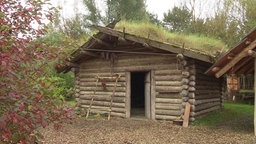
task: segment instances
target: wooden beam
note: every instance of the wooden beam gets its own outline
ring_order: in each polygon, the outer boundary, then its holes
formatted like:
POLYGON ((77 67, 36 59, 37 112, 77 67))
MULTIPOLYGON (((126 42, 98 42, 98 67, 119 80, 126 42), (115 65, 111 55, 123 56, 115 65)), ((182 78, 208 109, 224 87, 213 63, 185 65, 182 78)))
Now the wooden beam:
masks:
POLYGON ((243 74, 244 74, 249 70, 250 70, 251 67, 253 67, 254 61, 251 61, 245 65, 240 69, 237 71, 237 73, 238 75, 243 74))
POLYGON ((93 36, 90 36, 99 43, 109 48, 111 48, 113 47, 109 44, 100 39, 93 36))
POLYGON ((256 137, 256 57, 254 60, 254 134, 256 137))
POLYGON ((101 56, 95 53, 83 50, 83 51, 80 52, 81 54, 95 57, 99 57, 101 56))
POLYGON ((237 71, 242 67, 246 65, 249 61, 253 59, 254 58, 250 57, 248 58, 247 58, 238 64, 233 68, 230 70, 230 75, 232 73, 236 73, 236 71, 237 71))
POLYGON ((218 78, 220 77, 230 69, 238 62, 243 58, 247 56, 248 56, 248 50, 251 50, 255 48, 256 44, 256 40, 254 41, 247 47, 242 51, 234 57, 235 58, 230 61, 221 69, 214 75, 218 78))
POLYGON ((220 67, 215 67, 211 70, 214 72, 216 72, 220 70, 220 67))
MULTIPOLYGON (((124 38, 127 40, 133 41, 138 43, 143 44, 147 43, 147 45, 152 46, 152 47, 167 51, 174 53, 181 53, 186 56, 191 58, 207 62, 212 63, 211 59, 210 58, 211 56, 205 54, 197 53, 197 52, 186 49, 181 49, 183 48, 176 47, 168 43, 161 42, 152 40, 150 40, 146 38, 141 37, 126 33, 124 38)), ((99 26, 94 25, 94 28, 98 29, 100 32, 117 37, 123 37, 123 32, 117 31, 116 30, 105 27, 99 26)))
POLYGON ((183 127, 188 127, 189 121, 190 112, 191 104, 188 102, 187 101, 185 108, 184 118, 183 123, 183 127))
POLYGON ((255 58, 256 56, 256 52, 252 50, 248 50, 248 55, 255 58))
POLYGON ((77 68, 79 67, 79 65, 75 63, 69 62, 67 62, 67 66, 77 68))

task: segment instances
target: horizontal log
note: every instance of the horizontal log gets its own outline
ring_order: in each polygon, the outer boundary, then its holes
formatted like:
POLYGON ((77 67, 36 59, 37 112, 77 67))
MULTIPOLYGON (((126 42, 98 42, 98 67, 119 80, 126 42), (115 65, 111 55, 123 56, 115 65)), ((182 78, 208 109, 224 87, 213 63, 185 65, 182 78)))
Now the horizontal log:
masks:
MULTIPOLYGON (((113 107, 111 108, 107 106, 98 106, 92 105, 90 111, 92 112, 93 111, 98 112, 102 111, 103 112, 110 112, 108 111, 114 112, 125 113, 126 110, 123 108, 119 108, 113 107)), ((82 105, 80 106, 87 109, 91 106, 88 105, 82 105)))
POLYGON ((109 72, 105 73, 107 72, 103 73, 100 72, 96 73, 88 73, 81 71, 79 75, 80 76, 82 76, 90 78, 105 77, 110 77, 115 79, 116 77, 116 75, 120 75, 121 77, 125 77, 125 73, 117 72, 119 73, 111 73, 109 72))
POLYGON ((175 99, 161 98, 156 98, 156 103, 167 103, 176 104, 180 104, 182 101, 182 99, 175 99))
POLYGON ((204 95, 196 95, 195 99, 198 100, 208 99, 215 98, 221 98, 221 95, 219 94, 207 94, 209 95, 206 94, 204 95))
POLYGON ((168 69, 166 70, 155 70, 155 75, 180 75, 181 74, 181 70, 173 69, 168 69))
MULTIPOLYGON (((97 79, 96 78, 92 78, 82 77, 80 78, 80 82, 92 82, 96 83, 97 79)), ((106 83, 110 82, 114 82, 117 80, 113 79, 109 79, 111 80, 104 80, 98 81, 98 83, 105 82, 106 83)), ((120 77, 122 78, 118 79, 118 82, 125 82, 126 80, 126 78, 124 77, 120 77)))
POLYGON ((178 94, 180 93, 160 93, 156 94, 156 97, 159 98, 166 98, 175 99, 179 99, 182 97, 178 94))
MULTIPOLYGON (((96 82, 95 81, 93 82, 81 82, 80 81, 79 86, 84 87, 95 87, 96 86, 96 82)), ((118 83, 112 82, 107 82, 106 85, 108 86, 112 86, 116 84, 117 87, 126 87, 126 82, 116 82, 118 83)), ((102 85, 102 83, 98 83, 98 85, 102 85)))
MULTIPOLYGON (((94 100, 93 103, 93 105, 98 106, 110 106, 110 101, 98 101, 94 100)), ((113 102, 112 105, 112 107, 124 108, 125 107, 125 103, 119 103, 113 102)), ((90 105, 91 101, 92 100, 85 100, 81 99, 80 102, 82 105, 90 105)))
MULTIPOLYGON (((111 114, 111 116, 123 117, 123 118, 127 115, 125 113, 121 113, 112 111, 111 114)), ((99 111, 95 110, 91 110, 95 112, 90 112, 93 113, 104 114, 108 114, 108 112, 104 111, 97 110, 99 111)), ((88 106, 83 105, 80 107, 87 108, 88 108, 88 106)))
POLYGON ((197 89, 206 90, 204 89, 214 90, 219 90, 220 92, 221 87, 218 85, 214 84, 210 85, 210 83, 209 85, 210 81, 207 85, 205 82, 205 84, 198 82, 198 86, 197 84, 196 87, 197 89))
POLYGON ((216 110, 220 109, 220 105, 212 107, 211 108, 200 111, 195 113, 195 116, 200 116, 206 114, 215 110, 216 110))
MULTIPOLYGON (((195 105, 197 105, 205 103, 215 102, 220 101, 220 98, 213 98, 211 99, 197 100, 195 100, 195 105)), ((190 100, 189 99, 189 101, 190 101, 190 100)))
MULTIPOLYGON (((110 96, 114 93, 112 92, 97 91, 95 94, 93 91, 92 91, 81 91, 78 93, 82 96, 83 95, 99 95, 106 96, 110 96)), ((125 97, 126 95, 126 93, 124 92, 115 92, 114 96, 125 97)))
POLYGON ((164 64, 148 65, 140 65, 142 66, 130 65, 129 63, 129 66, 119 66, 119 67, 115 65, 113 68, 106 66, 99 67, 97 68, 93 67, 89 67, 85 69, 83 69, 83 72, 93 72, 97 73, 98 71, 105 72, 110 72, 112 70, 115 72, 119 71, 118 72, 135 71, 148 71, 154 69, 172 69, 176 68, 176 65, 168 64, 164 64))
POLYGON ((195 107, 195 111, 197 112, 203 110, 208 109, 215 106, 220 106, 220 102, 211 102, 213 103, 208 103, 197 105, 195 107))
POLYGON ((156 115, 165 115, 176 116, 180 116, 181 115, 181 111, 179 110, 165 110, 161 109, 161 110, 156 109, 155 112, 156 110, 156 115))
POLYGON ((182 84, 182 82, 180 81, 156 81, 156 86, 181 86, 182 84))
MULTIPOLYGON (((104 101, 108 102, 112 99, 109 97, 95 96, 80 96, 80 98, 79 96, 80 100, 91 100, 92 98, 93 97, 95 101, 104 101)), ((125 98, 119 97, 114 97, 112 98, 114 103, 115 102, 121 103, 125 102, 125 98)))
POLYGON ((131 62, 131 63, 133 62, 138 63, 143 62, 158 61, 174 61, 176 64, 177 59, 175 57, 171 56, 156 56, 156 55, 154 56, 150 55, 152 56, 146 55, 148 56, 142 55, 132 55, 128 56, 119 56, 118 58, 118 62, 123 63, 131 62))
POLYGON ((172 104, 160 103, 156 103, 155 107, 156 105, 156 109, 172 110, 180 110, 181 109, 181 105, 179 104, 172 104))
POLYGON ((80 87, 80 90, 78 91, 92 91, 96 90, 96 93, 100 91, 105 92, 111 92, 115 90, 115 92, 126 92, 126 87, 115 87, 117 88, 111 87, 106 87, 108 86, 104 87, 100 85, 101 86, 95 87, 80 87))
POLYGON ((158 81, 164 81, 162 80, 171 81, 178 81, 182 80, 182 76, 180 75, 168 75, 166 76, 155 76, 155 80, 158 81))
POLYGON ((178 119, 179 119, 180 116, 174 116, 160 115, 156 115, 156 119, 159 120, 173 120, 171 121, 178 119))
POLYGON ((171 86, 167 87, 169 86, 156 86, 156 88, 155 88, 157 92, 163 93, 170 92, 175 92, 173 93, 177 92, 180 92, 182 89, 182 87, 177 87, 171 86))

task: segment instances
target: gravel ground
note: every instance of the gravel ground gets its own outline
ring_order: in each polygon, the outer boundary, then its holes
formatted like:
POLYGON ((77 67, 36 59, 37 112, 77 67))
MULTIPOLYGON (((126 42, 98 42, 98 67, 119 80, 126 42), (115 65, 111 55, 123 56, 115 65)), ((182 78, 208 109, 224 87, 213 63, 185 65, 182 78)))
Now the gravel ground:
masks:
POLYGON ((253 134, 253 127, 252 123, 248 124, 245 123, 246 119, 241 121, 242 120, 235 120, 231 123, 223 123, 223 125, 212 128, 207 127, 203 126, 189 126, 188 128, 184 128, 180 126, 175 125, 168 121, 157 121, 141 119, 129 119, 113 118, 109 121, 103 118, 94 119, 76 118, 72 123, 63 125, 63 127, 57 131, 51 127, 41 130, 45 138, 43 143, 50 144, 118 144, 165 144, 163 143, 172 144, 240 144, 256 144, 256 138, 253 134))

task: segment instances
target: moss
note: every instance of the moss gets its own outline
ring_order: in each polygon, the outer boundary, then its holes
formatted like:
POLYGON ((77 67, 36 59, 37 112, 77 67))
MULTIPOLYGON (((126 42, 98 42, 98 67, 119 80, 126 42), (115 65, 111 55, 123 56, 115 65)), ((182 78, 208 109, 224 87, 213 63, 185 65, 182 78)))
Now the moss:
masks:
POLYGON ((153 24, 148 22, 120 21, 115 27, 116 30, 123 31, 123 28, 125 28, 125 32, 131 34, 142 37, 161 42, 169 43, 170 44, 179 47, 183 47, 183 46, 188 49, 195 51, 199 53, 203 53, 211 56, 215 56, 218 53, 226 52, 228 50, 225 44, 220 40, 218 40, 204 36, 197 35, 193 34, 171 33, 167 31, 168 30, 164 28, 153 24))

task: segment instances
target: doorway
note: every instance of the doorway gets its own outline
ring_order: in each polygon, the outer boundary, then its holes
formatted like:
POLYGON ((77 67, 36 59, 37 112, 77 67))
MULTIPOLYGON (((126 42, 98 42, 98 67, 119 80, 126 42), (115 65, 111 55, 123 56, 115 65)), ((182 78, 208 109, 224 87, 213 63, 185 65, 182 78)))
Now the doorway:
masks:
POLYGON ((131 72, 131 111, 131 117, 143 117, 150 118, 150 79, 150 72, 131 72))

